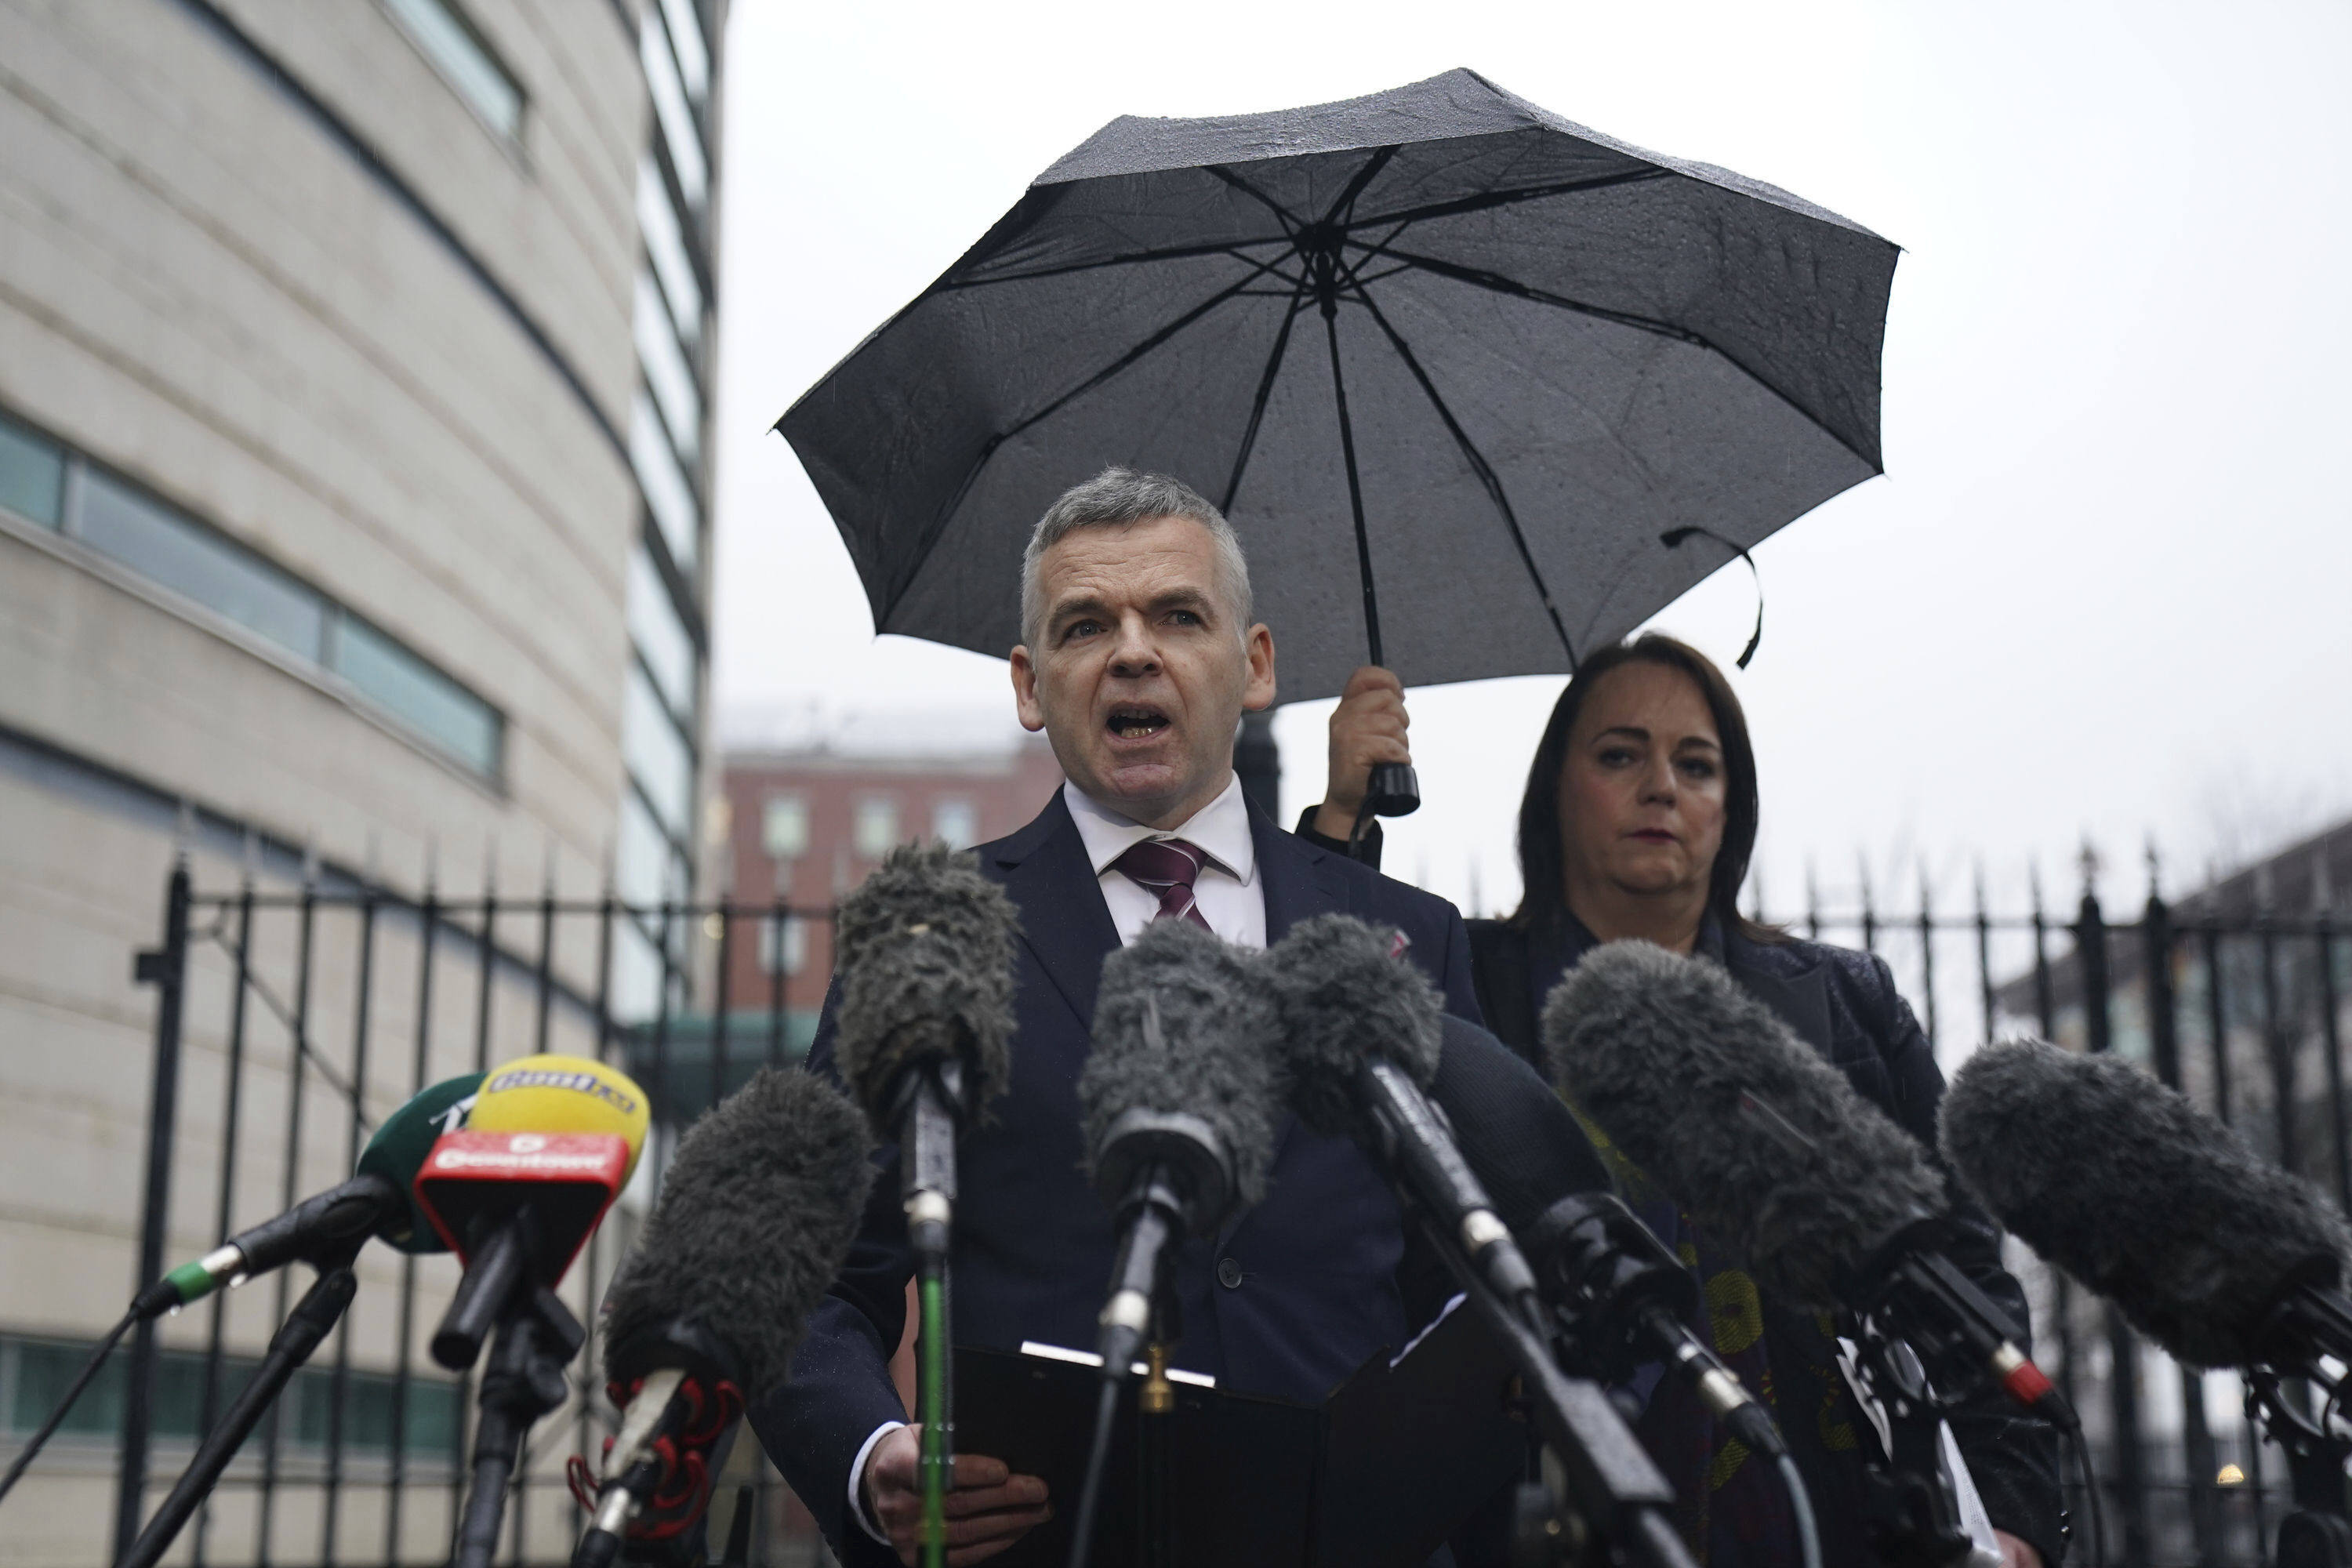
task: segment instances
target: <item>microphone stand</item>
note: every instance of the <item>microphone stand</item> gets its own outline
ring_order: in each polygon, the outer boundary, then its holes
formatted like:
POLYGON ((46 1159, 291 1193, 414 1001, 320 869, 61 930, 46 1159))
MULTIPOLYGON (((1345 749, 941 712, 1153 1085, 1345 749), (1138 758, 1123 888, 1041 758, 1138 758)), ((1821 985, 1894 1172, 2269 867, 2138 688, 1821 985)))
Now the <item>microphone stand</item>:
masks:
POLYGON ((953 1481, 953 1413, 950 1259, 953 1210, 957 1195, 956 1132, 966 1106, 964 1064, 952 1058, 919 1065, 906 1074, 898 1091, 896 1121, 901 1129, 902 1192, 916 1268, 919 1312, 919 1411, 921 1432, 919 1468, 923 1510, 920 1536, 923 1568, 943 1568, 945 1558, 945 1497, 953 1481))
POLYGON ((1531 1279, 1522 1300, 1508 1303, 1493 1289, 1460 1235, 1421 1212, 1407 1185, 1391 1179, 1475 1310, 1496 1336, 1513 1364, 1541 1434, 1560 1466, 1570 1517, 1542 1523, 1575 1562, 1595 1531, 1614 1547, 1621 1561, 1643 1568, 1697 1568, 1672 1520, 1675 1491, 1597 1381, 1564 1375, 1555 1359, 1549 1325, 1531 1279))
POLYGON ((356 1294, 356 1277, 351 1266, 365 1238, 363 1235, 316 1260, 319 1275, 272 1338, 261 1364, 199 1447, 170 1493, 125 1554, 117 1568, 154 1568, 205 1500, 243 1444, 290 1380, 336 1325, 356 1294))
MULTIPOLYGON (((2286 1454, 2294 1510, 2281 1522, 2275 1543, 2275 1568, 2352 1568, 2352 1517, 2347 1516, 2346 1461, 2352 1457, 2352 1439, 2336 1418, 2349 1379, 2314 1378, 2326 1388, 2326 1398, 2315 1418, 2305 1400, 2290 1393, 2275 1365, 2247 1368, 2246 1409, 2286 1454)), ((2290 1292, 2273 1310, 2261 1335, 2281 1363, 2303 1363, 2315 1373, 2321 1353, 2343 1360, 2352 1350, 2352 1308, 2335 1289, 2307 1287, 2290 1292)))
POLYGON ((568 1390, 564 1369, 584 1341, 584 1330, 553 1292, 538 1285, 522 1291, 501 1316, 478 1397, 480 1411, 471 1467, 472 1479, 451 1568, 491 1568, 502 1526, 506 1495, 524 1440, 536 1420, 562 1405, 568 1390))

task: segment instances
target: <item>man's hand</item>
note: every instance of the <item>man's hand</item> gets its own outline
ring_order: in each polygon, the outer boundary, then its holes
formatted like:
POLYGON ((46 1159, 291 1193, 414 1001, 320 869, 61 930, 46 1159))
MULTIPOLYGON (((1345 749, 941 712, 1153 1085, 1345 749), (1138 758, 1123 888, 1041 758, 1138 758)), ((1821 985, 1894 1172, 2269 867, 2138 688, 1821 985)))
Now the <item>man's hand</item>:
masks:
POLYGON ((1378 763, 1412 763, 1406 732, 1409 726, 1402 684, 1391 672, 1373 665, 1355 669, 1329 721, 1329 748, 1327 794, 1314 821, 1315 831, 1331 838, 1347 839, 1350 835, 1368 787, 1371 767, 1378 763))
MULTIPOLYGON (((954 1458, 953 1485, 944 1501, 948 1563, 953 1568, 983 1561, 1005 1550, 1028 1531, 1052 1517, 1045 1483, 1037 1477, 1011 1475, 1003 1460, 960 1453, 954 1458)), ((866 1504, 904 1563, 912 1567, 919 1558, 922 1504, 919 1477, 919 1428, 909 1426, 887 1433, 868 1455, 863 1484, 866 1504)))
POLYGON ((2042 1558, 2035 1549, 2019 1538, 1996 1529, 1993 1533, 2000 1551, 2002 1568, 2043 1568, 2042 1558))

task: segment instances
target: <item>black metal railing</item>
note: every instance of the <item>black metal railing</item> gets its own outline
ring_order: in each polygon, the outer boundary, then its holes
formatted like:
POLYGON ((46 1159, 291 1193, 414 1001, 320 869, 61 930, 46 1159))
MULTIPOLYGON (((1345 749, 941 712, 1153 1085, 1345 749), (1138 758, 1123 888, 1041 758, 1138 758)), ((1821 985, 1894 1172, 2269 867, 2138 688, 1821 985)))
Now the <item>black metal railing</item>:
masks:
MULTIPOLYGON (((309 877, 297 888, 197 891, 184 863, 171 874, 162 943, 138 959, 136 976, 159 987, 138 1269, 143 1278, 348 1174, 382 1119, 426 1085, 521 1056, 557 1050, 618 1065, 647 1091, 654 1121, 633 1193, 592 1237, 562 1290, 593 1338, 572 1365, 572 1399, 534 1431, 509 1503, 509 1561, 567 1562, 583 1519, 562 1478, 566 1456, 598 1456, 614 1415, 592 1382, 598 1362, 594 1310, 683 1127, 761 1067, 798 1058, 814 1020, 787 1005, 785 921, 830 920, 830 910, 728 902, 628 905, 613 897, 404 895, 361 879, 309 877), (746 940, 771 954, 749 996, 731 971, 746 940)), ((392 1563, 446 1562, 462 1498, 475 1394, 471 1376, 444 1374, 420 1352, 458 1278, 454 1258, 365 1252, 359 1299, 184 1536, 191 1563, 392 1563)), ((290 1303, 291 1269, 263 1284, 212 1297, 187 1315, 197 1322, 142 1326, 110 1378, 121 1412, 114 1524, 118 1556, 197 1435, 209 1429, 290 1303), (159 1373, 174 1374, 176 1397, 158 1412, 159 1373)), ((746 1436, 719 1483, 722 1519, 737 1485, 753 1487, 755 1562, 814 1563, 822 1552, 807 1516, 746 1436)))
MULTIPOLYGON (((350 878, 202 894, 180 869, 167 889, 163 942, 138 967, 159 988, 142 1275, 341 1177, 379 1119, 426 1083, 530 1052, 556 1049, 617 1063, 648 1089, 656 1117, 644 1181, 657 1182, 678 1128, 761 1065, 797 1058, 814 1020, 788 1003, 787 923, 828 921, 830 911, 765 903, 628 905, 613 898, 406 896, 350 878), (738 963, 747 942, 772 962, 738 963)), ((1913 909, 1890 912, 1865 885, 1849 908, 1830 910, 1811 895, 1790 931, 1867 948, 1886 961, 1948 1071, 1979 1041, 2021 1031, 2138 1060, 2278 1160, 2352 1204, 2342 1043, 2352 991, 2352 933, 2329 908, 2301 916, 2199 896, 2172 906, 2151 892, 2133 921, 2112 920, 2087 882, 2069 912, 2047 910, 2037 888, 2024 914, 1935 910, 1923 885, 1913 909)), ((194 1563, 394 1563, 442 1560, 458 1499, 473 1388, 431 1371, 415 1350, 457 1280, 453 1259, 363 1254, 362 1300, 299 1389, 230 1474, 192 1546, 194 1563)), ((2244 1415, 2243 1385, 2233 1373, 2187 1374, 2135 1336, 2119 1316, 2017 1249, 2014 1260, 2033 1303, 2040 1354, 2084 1415, 2116 1532, 2113 1560, 2136 1564, 2260 1564, 2288 1505, 2284 1457, 2244 1415)), ((129 1521, 160 1495, 158 1470, 208 1426, 289 1300, 284 1277, 219 1299, 131 1348, 120 1390, 119 1511, 129 1521)), ((586 1382, 597 1359, 593 1342, 573 1364, 575 1399, 536 1431, 511 1517, 511 1562, 561 1561, 579 1521, 558 1473, 562 1454, 596 1452, 611 1414, 586 1382)), ((789 1565, 823 1560, 806 1515, 747 1440, 729 1470, 758 1489, 757 1562, 789 1565)), ((564 1287, 586 1323, 642 1209, 615 1209, 564 1287)))

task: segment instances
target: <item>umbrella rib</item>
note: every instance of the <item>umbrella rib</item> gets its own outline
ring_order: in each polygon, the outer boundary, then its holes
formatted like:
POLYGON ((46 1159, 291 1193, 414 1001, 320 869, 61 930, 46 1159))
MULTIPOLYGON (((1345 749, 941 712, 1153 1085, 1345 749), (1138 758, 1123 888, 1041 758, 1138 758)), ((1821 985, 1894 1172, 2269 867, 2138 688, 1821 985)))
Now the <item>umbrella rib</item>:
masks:
POLYGON ((1286 237, 1295 239, 1297 231, 1304 226, 1297 216, 1273 199, 1222 164, 1204 165, 1207 172, 1265 205, 1284 226, 1286 237))
POLYGON ((1115 267, 1227 254, 1255 266, 1255 259, 1241 253, 1250 247, 1288 246, 1292 243, 1286 236, 1272 236, 1246 239, 1142 250, 1056 267, 944 281, 937 286, 935 292, 959 291, 1008 282, 1045 279, 1115 267))
POLYGON ((1286 353, 1292 328, 1303 301, 1307 285, 1303 279, 1290 295, 1291 306, 1284 315, 1255 395, 1252 411, 1219 509, 1229 515, 1254 448, 1271 392, 1286 353))
POLYGON ((1884 472, 1883 463, 1860 448, 1787 392, 1717 345, 1705 335, 1666 321, 1598 306, 1530 286, 1494 272, 1462 266, 1435 258, 1349 238, 1347 245, 1404 265, 1492 291, 1537 302, 1691 344, 1720 357, 1862 461, 1872 474, 1884 472))
POLYGON ((929 554, 995 452, 1006 442, 1031 428, 1073 401, 1127 369, 1218 306, 1245 290, 1249 285, 1274 268, 1275 262, 1253 263, 1249 273, 1167 322, 1109 364, 1029 416, 986 439, 953 494, 935 515, 918 548, 910 553, 903 579, 893 587, 888 603, 877 619, 877 629, 883 629, 929 554))
POLYGON ((1401 150, 1396 144, 1380 148, 1356 173, 1325 215, 1323 225, 1345 227, 1352 222, 1354 204, 1369 184, 1401 150))
POLYGON ((1354 291, 1413 376, 1489 496, 1507 528, 1514 544, 1561 643, 1572 676, 1580 662, 1559 612, 1498 476, 1459 422, 1405 340, 1359 281, 1354 291))
POLYGON ((1494 291, 1555 307, 1713 350, 1716 346, 1701 334, 1666 321, 1592 304, 1531 286, 1493 271, 1464 266, 1436 258, 1351 239, 1347 244, 1395 262, 1494 291))
POLYGON ((1541 186, 1487 192, 1424 206, 1349 220, 1349 227, 1369 227, 1392 222, 1402 225, 1431 218, 1514 205, 1557 196, 1671 177, 1671 171, 1649 167, 1613 174, 1541 186))

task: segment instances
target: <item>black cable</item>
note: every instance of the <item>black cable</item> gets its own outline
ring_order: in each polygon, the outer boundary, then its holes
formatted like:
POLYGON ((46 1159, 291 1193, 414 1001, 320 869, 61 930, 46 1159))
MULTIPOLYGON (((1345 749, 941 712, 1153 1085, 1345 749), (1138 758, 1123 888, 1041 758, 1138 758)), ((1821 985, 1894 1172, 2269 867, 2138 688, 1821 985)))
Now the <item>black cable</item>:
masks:
POLYGON ((1799 1538, 1804 1568, 1823 1568, 1818 1525, 1803 1479, 1792 1458, 1784 1452, 1775 1457, 1776 1467, 1787 1491, 1799 1538))
POLYGON ((1069 1568, 1087 1568, 1102 1482, 1106 1470, 1118 1400, 1123 1385, 1121 1380, 1107 1376, 1099 1394, 1094 1434, 1080 1494, 1071 1546, 1069 1568))
POLYGON ((2079 1421, 2062 1428, 2075 1457, 2088 1510, 2092 1545, 2092 1568, 2106 1568, 2108 1542, 2106 1523, 2098 1479, 2092 1464, 2087 1441, 2079 1421))
POLYGON ((61 1399, 11 1466, 5 1478, 0 1478, 0 1500, 5 1499, 101 1368, 115 1347, 140 1318, 136 1307, 128 1312, 99 1345, 61 1399))

